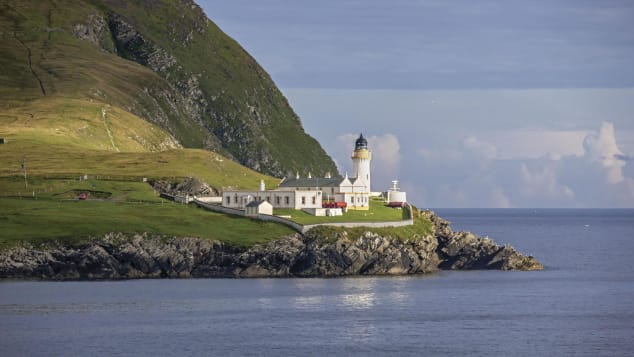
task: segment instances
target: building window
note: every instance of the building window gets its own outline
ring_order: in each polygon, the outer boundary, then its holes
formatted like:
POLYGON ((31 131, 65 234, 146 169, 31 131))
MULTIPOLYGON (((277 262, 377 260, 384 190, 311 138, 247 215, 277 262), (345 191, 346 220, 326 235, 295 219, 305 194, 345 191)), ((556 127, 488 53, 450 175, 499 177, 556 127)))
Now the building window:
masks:
POLYGON ((280 205, 280 198, 278 195, 276 198, 275 196, 276 205, 280 205))
POLYGON ((266 199, 267 202, 270 202, 270 196, 267 196, 266 199))
POLYGON ((301 200, 301 204, 304 205, 306 204, 306 200, 305 196, 302 196, 301 200))
POLYGON ((289 202, 289 198, 287 195, 285 198, 285 204, 287 205, 291 204, 289 202))
POLYGON ((313 196, 312 199, 312 204, 316 204, 316 197, 313 196))
POLYGON ((226 196, 226 203, 229 204, 230 204, 230 196, 226 196))
POLYGON ((237 204, 238 202, 238 198, 237 193, 234 197, 234 203, 237 204))

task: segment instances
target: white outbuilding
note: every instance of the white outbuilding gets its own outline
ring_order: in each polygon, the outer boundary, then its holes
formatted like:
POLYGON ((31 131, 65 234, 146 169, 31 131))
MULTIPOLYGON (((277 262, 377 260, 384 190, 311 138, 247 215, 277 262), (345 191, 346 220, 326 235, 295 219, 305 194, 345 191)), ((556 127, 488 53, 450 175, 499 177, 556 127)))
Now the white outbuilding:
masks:
POLYGON ((245 212, 246 216, 256 216, 260 214, 273 215, 273 206, 269 202, 265 201, 259 201, 255 200, 257 201, 252 201, 247 204, 245 208, 245 212))

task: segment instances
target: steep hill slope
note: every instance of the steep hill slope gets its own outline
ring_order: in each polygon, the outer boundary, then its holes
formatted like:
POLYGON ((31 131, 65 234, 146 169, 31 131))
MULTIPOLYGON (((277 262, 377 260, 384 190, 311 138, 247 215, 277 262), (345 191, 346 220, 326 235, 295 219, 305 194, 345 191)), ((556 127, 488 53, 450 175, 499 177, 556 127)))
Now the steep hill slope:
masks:
POLYGON ((119 108, 95 101, 46 97, 32 101, 28 107, 18 107, 4 110, 0 128, 5 144, 0 145, 0 196, 14 196, 25 190, 21 167, 23 160, 27 167, 30 191, 43 192, 52 184, 43 178, 90 176, 138 180, 140 177, 178 179, 185 177, 196 177, 208 183, 217 190, 232 187, 256 189, 260 180, 264 180, 269 188, 275 186, 280 180, 256 172, 218 154, 200 149, 184 149, 163 129, 119 108))
MULTIPOLYGON (((280 177, 296 171, 307 173, 337 172, 334 163, 315 140, 304 132, 299 119, 267 74, 252 57, 208 19, 196 4, 188 0, 146 0, 142 1, 94 0, 63 0, 27 1, 10 0, 0 5, 0 119, 8 123, 17 107, 28 111, 36 99, 47 98, 62 107, 69 100, 87 100, 135 115, 163 128, 184 147, 210 149, 226 155, 247 166, 264 173, 280 177)), ((58 115, 59 110, 43 114, 58 115)))

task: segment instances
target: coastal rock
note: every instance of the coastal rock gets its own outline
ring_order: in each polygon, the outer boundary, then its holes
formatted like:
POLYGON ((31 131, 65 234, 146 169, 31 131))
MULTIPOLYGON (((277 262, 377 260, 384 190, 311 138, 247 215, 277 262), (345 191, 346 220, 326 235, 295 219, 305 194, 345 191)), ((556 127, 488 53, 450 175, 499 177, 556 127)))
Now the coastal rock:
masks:
POLYGON ((0 252, 0 279, 83 280, 149 278, 228 277, 329 277, 359 275, 393 275, 429 273, 441 269, 458 270, 467 269, 538 270, 544 267, 531 256, 523 256, 510 246, 499 246, 489 238, 481 238, 469 232, 453 232, 446 221, 430 212, 425 212, 434 225, 434 235, 418 236, 408 240, 384 236, 368 231, 358 234, 342 231, 315 228, 304 235, 294 234, 277 240, 247 248, 207 239, 157 236, 147 234, 131 235, 113 233, 91 239, 81 244, 65 244, 57 243, 38 246, 23 244, 0 252))
POLYGON ((499 246, 492 240, 487 237, 482 238, 470 232, 465 232, 461 231, 455 232, 451 230, 449 222, 441 218, 434 214, 428 216, 434 225, 435 233, 438 243, 438 247, 437 252, 440 260, 439 269, 451 270, 488 269, 511 270, 542 270, 543 266, 532 256, 524 256, 509 245, 499 246))
POLYGON ((217 196, 221 194, 217 189, 196 178, 187 178, 180 182, 171 182, 163 179, 150 181, 150 183, 157 192, 167 193, 173 195, 179 195, 186 194, 198 196, 203 196, 210 195, 217 196))

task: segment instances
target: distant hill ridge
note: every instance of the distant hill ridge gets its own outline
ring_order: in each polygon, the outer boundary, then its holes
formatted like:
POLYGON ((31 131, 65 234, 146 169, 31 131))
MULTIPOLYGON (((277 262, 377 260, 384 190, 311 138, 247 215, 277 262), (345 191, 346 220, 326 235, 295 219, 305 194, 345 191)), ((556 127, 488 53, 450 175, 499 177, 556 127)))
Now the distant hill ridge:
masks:
MULTIPOLYGON (((315 139, 305 133, 299 119, 269 76, 248 53, 207 18, 199 6, 189 0, 145 0, 141 1, 99 0, 56 0, 34 1, 10 0, 0 5, 0 85, 0 119, 6 125, 12 118, 6 113, 28 112, 31 104, 45 99, 48 104, 36 106, 42 112, 29 114, 35 117, 43 115, 50 119, 60 112, 46 112, 47 108, 72 107, 77 121, 82 117, 80 102, 99 104, 137 116, 160 127, 177 140, 178 145, 163 137, 154 145, 148 145, 142 137, 138 141, 154 150, 166 145, 209 149, 229 157, 248 167, 269 175, 280 177, 296 172, 305 173, 337 172, 335 164, 315 139)), ((94 118, 94 108, 89 104, 90 110, 86 115, 94 118)), ((139 125, 135 125, 136 137, 142 136, 139 125)))

